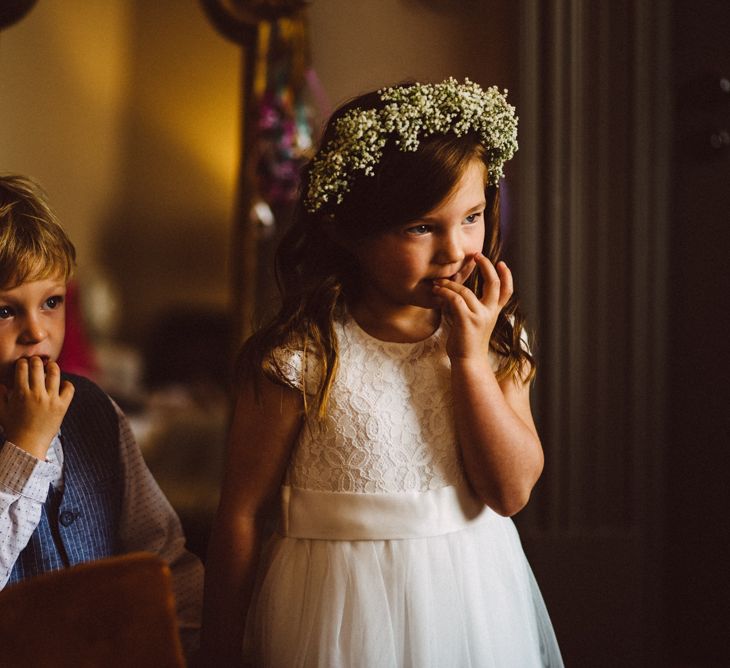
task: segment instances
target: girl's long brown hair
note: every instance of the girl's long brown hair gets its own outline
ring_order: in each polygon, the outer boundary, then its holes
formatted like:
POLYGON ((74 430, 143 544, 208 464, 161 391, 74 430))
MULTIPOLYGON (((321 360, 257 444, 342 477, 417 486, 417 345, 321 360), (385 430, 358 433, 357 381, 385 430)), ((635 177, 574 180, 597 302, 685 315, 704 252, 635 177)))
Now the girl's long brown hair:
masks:
MULTIPOLYGON (((339 361, 334 323, 345 314, 347 304, 358 300, 359 278, 356 258, 344 248, 357 241, 420 218, 434 209, 452 190, 472 160, 480 160, 487 166, 487 152, 475 135, 456 136, 449 134, 425 137, 416 152, 402 152, 389 141, 374 176, 358 175, 341 204, 326 204, 314 214, 305 210, 300 196, 292 224, 280 242, 275 258, 277 282, 281 296, 281 305, 277 314, 245 342, 238 358, 237 375, 240 381, 251 380, 256 384, 263 373, 276 382, 294 387, 271 352, 282 346, 302 350, 306 359, 315 359, 318 376, 315 387, 304 387, 305 408, 315 408, 323 416, 339 361)), ((534 376, 535 360, 520 342, 525 324, 514 293, 499 315, 489 346, 499 355, 498 379, 518 377, 526 381, 534 376)), ((502 252, 499 209, 499 188, 491 186, 485 188, 486 197, 484 254, 496 265, 502 252)), ((333 136, 335 120, 351 108, 377 108, 382 104, 376 92, 355 99, 338 110, 329 121, 321 142, 324 147, 333 136)), ((481 296, 482 280, 476 269, 465 283, 481 296)), ((307 193, 309 170, 304 167, 301 193, 307 193)))

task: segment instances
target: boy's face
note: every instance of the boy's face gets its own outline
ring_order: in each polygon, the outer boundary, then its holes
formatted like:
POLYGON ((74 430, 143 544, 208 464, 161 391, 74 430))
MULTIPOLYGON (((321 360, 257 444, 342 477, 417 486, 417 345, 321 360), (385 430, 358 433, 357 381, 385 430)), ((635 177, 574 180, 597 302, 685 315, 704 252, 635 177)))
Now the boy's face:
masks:
POLYGON ((61 276, 36 280, 31 280, 11 289, 0 288, 0 383, 9 387, 13 386, 15 362, 22 357, 40 356, 45 365, 50 361, 56 361, 63 345, 65 330, 65 310, 66 282, 61 276))

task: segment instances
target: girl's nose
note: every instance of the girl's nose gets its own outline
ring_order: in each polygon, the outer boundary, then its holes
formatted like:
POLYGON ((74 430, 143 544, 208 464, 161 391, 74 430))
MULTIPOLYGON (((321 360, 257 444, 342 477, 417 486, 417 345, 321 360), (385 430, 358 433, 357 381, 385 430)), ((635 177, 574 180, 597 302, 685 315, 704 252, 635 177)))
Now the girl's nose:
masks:
POLYGON ((437 255, 437 261, 442 264, 453 264, 461 262, 465 256, 463 245, 458 234, 454 233, 442 236, 437 255))

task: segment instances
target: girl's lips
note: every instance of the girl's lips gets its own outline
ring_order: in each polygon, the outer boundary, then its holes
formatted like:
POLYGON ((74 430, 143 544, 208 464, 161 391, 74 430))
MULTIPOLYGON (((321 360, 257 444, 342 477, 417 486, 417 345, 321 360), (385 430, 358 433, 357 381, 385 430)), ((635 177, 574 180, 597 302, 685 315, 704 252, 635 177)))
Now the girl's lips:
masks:
POLYGON ((458 276, 458 271, 457 273, 449 276, 435 277, 431 279, 428 279, 432 282, 435 282, 441 280, 445 280, 456 281, 458 276))

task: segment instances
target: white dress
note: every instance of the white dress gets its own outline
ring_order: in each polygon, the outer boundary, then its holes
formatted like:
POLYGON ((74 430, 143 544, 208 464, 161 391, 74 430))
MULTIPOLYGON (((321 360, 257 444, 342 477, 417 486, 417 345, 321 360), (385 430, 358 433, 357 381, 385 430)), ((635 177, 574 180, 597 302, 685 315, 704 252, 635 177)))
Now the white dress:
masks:
MULTIPOLYGON (((300 433, 282 490, 282 514, 279 528, 266 548, 247 625, 246 652, 258 667, 427 668, 563 666, 550 620, 512 522, 480 504, 468 489, 459 459, 452 414, 449 365, 443 329, 419 343, 388 343, 369 336, 350 317, 337 326, 340 363, 324 423, 308 422, 300 433)), ((305 368, 299 351, 278 350, 275 357, 298 387, 315 370, 305 368)))

